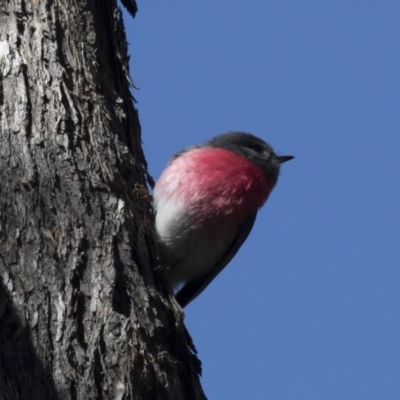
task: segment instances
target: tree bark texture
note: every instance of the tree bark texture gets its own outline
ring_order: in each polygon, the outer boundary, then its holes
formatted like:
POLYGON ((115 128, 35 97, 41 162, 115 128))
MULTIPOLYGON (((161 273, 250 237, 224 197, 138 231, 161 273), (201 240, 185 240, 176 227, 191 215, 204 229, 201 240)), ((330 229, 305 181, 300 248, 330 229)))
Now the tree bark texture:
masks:
MULTIPOLYGON (((183 324, 181 311, 164 285, 162 276, 155 270, 157 263, 154 249, 151 198, 145 186, 151 180, 146 172, 146 162, 141 148, 140 125, 131 94, 126 41, 120 12, 114 0, 0 0, 0 400, 93 399, 205 399, 198 378, 200 368, 190 338, 183 324)), ((136 2, 129 0, 133 10, 136 2)))

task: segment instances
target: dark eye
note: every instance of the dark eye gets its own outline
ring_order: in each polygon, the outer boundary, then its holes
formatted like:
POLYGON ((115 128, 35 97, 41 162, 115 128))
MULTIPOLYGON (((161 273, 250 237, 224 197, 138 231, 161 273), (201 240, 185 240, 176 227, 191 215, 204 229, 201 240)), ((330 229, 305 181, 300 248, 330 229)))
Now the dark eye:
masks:
POLYGON ((264 149, 262 145, 256 144, 253 146, 253 150, 254 150, 259 153, 263 153, 264 149))

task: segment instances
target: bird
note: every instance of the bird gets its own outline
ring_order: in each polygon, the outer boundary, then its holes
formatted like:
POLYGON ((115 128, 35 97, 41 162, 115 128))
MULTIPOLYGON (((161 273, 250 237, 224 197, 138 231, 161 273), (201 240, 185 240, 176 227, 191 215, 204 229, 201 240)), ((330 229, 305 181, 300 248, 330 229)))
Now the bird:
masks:
POLYGON ((272 147, 262 139, 250 133, 242 132, 228 132, 214 137, 205 143, 184 149, 173 156, 155 185, 153 193, 153 205, 155 216, 156 243, 161 262, 165 267, 165 276, 175 295, 176 300, 183 309, 200 294, 234 257, 252 230, 258 211, 266 201, 277 182, 281 164, 295 158, 290 155, 276 155, 272 147))

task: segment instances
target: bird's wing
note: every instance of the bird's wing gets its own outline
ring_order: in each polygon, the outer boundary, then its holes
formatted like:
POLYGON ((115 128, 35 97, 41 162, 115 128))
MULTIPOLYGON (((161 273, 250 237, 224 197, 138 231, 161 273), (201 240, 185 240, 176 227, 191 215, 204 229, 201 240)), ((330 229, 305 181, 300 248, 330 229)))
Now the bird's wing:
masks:
POLYGON ((232 259, 236 254, 248 236, 252 229, 258 212, 256 211, 246 218, 238 230, 237 234, 227 251, 221 259, 208 274, 196 280, 186 284, 180 289, 176 295, 176 298, 181 307, 183 308, 187 305, 203 291, 209 284, 223 269, 232 259))

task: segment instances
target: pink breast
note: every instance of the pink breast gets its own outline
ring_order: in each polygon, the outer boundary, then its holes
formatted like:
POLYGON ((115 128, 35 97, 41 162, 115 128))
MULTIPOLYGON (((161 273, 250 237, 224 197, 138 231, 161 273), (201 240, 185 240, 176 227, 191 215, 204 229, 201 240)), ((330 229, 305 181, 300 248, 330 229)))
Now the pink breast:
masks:
POLYGON ((198 218, 204 219, 227 216, 233 214, 240 218, 245 216, 261 207, 267 199, 272 187, 262 169, 245 158, 227 150, 218 148, 204 148, 191 150, 172 161, 157 183, 157 190, 161 191, 166 196, 178 196, 198 218))

